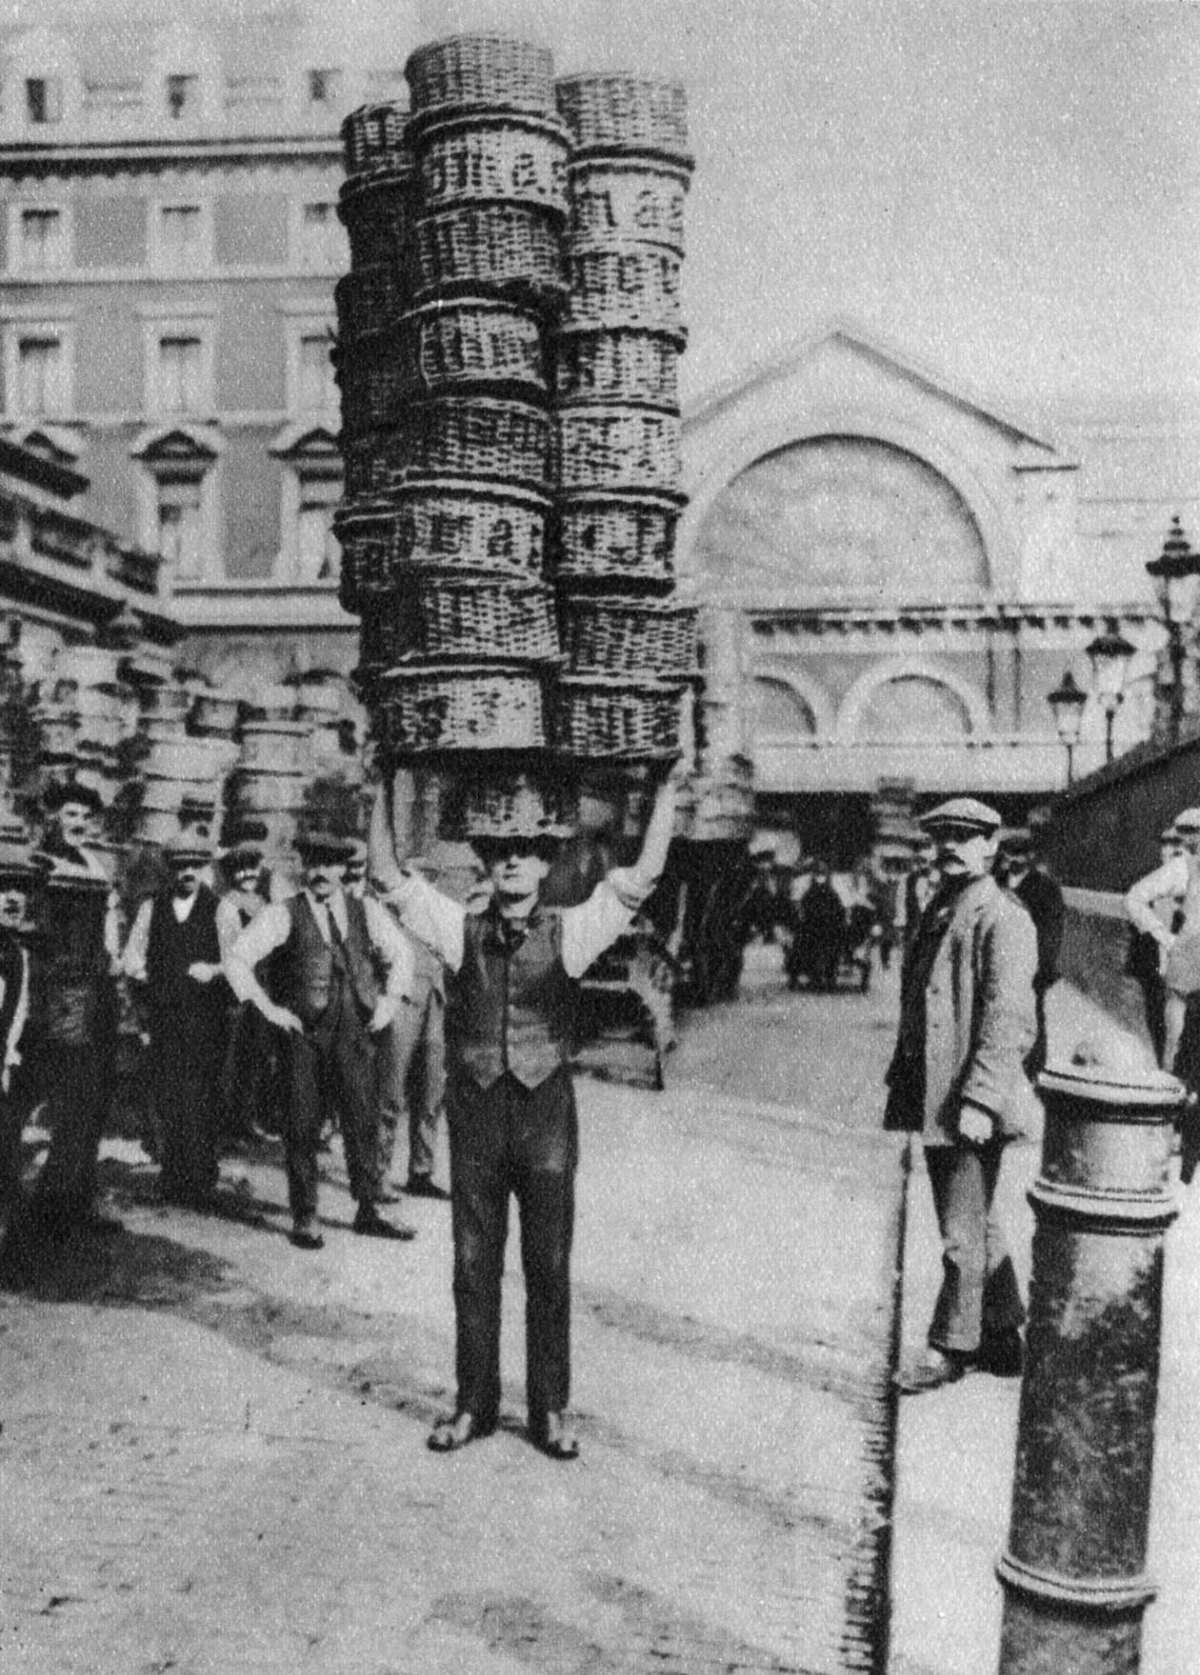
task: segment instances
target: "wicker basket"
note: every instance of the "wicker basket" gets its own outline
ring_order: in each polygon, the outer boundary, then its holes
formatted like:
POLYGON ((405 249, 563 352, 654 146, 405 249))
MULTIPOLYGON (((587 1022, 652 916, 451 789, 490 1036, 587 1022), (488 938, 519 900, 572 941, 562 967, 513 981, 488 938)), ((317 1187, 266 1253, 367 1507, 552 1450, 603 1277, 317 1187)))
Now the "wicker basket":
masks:
POLYGON ((557 218, 529 205, 505 203, 467 205, 418 216, 415 228, 414 262, 418 285, 422 291, 434 291, 450 285, 485 287, 488 292, 530 299, 538 307, 556 307, 567 288, 557 218))
POLYGON ((377 685, 383 745, 396 757, 448 750, 531 750, 545 747, 542 683, 537 674, 516 666, 462 667, 427 665, 389 670, 377 685))
POLYGON ((410 471, 437 477, 456 476, 502 480, 540 488, 549 482, 551 429, 548 413, 526 402, 485 397, 442 396, 412 404, 406 427, 411 430, 410 471))
POLYGON ((548 50, 517 39, 485 35, 459 35, 425 45, 409 56, 404 72, 410 90, 413 112, 423 117, 433 113, 476 108, 493 108, 553 112, 555 101, 552 56, 548 50))
POLYGON ((356 612, 363 610, 365 599, 374 591, 391 584, 391 573, 395 556, 397 513, 391 501, 368 502, 343 506, 335 515, 333 529, 342 549, 339 598, 344 607, 356 612))
POLYGON ((567 125, 577 149, 600 148, 658 152, 675 157, 688 158, 687 100, 684 88, 680 84, 619 74, 587 74, 560 79, 554 86, 558 112, 567 125))
POLYGON ((334 293, 340 343, 347 344, 394 329, 412 304, 414 275, 402 265, 381 263, 345 274, 336 283, 334 293))
POLYGON ((583 245, 631 242, 661 245, 682 255, 684 244, 684 211, 691 170, 686 165, 652 157, 612 154, 601 154, 573 159, 568 171, 569 241, 583 245))
POLYGON ((568 319, 573 324, 600 326, 628 325, 677 331, 682 327, 681 298, 682 257, 661 245, 629 244, 570 248, 567 253, 566 268, 569 292, 568 319))
POLYGON ((583 758, 638 760, 673 758, 679 754, 687 689, 679 684, 652 681, 564 675, 556 684, 551 703, 551 737, 553 747, 567 755, 583 758))
POLYGON ((676 490, 682 477, 681 422, 677 416, 640 407, 581 406, 567 408, 556 415, 556 477, 562 489, 618 487, 676 490))
MULTIPOLYGON (((517 583, 505 578, 477 577, 447 577, 439 572, 416 572, 408 586, 368 602, 371 608, 379 611, 384 624, 379 631, 380 655, 391 649, 394 660, 421 659, 435 663, 492 661, 532 663, 558 662, 560 651, 552 591, 539 582, 517 583)), ((364 603, 364 637, 368 633, 364 603)))
POLYGON ((392 172, 411 168, 411 155, 407 142, 408 113, 399 102, 379 102, 362 106, 348 114, 341 124, 345 171, 351 177, 377 172, 392 172))
POLYGON ((389 506, 386 523, 374 521, 374 536, 385 540, 383 559, 371 575, 377 585, 402 585, 414 570, 437 571, 445 575, 492 576, 518 581, 539 580, 544 569, 549 501, 544 496, 509 483, 489 486, 467 480, 428 480, 405 483, 398 489, 389 506))
POLYGON ((402 423, 413 397, 475 390, 481 393, 511 393, 541 402, 547 394, 542 333, 537 316, 510 303, 485 298, 463 298, 431 303, 405 316, 396 330, 334 350, 333 358, 342 396, 343 425, 347 436, 357 436, 372 428, 402 423))
POLYGON ((413 337, 418 386, 432 394, 468 386, 512 387, 544 398, 548 390, 542 332, 537 315, 510 302, 478 297, 463 297, 430 302, 414 312, 407 323, 413 337))
POLYGON ((411 275, 411 253, 412 228, 416 207, 413 175, 398 175, 393 173, 345 183, 339 192, 338 215, 347 230, 352 268, 395 265, 411 275))
POLYGON ((558 504, 555 574, 560 581, 575 585, 628 586, 635 583, 641 591, 666 591, 672 586, 675 530, 683 505, 682 496, 616 491, 579 491, 562 495, 558 504))
POLYGON ((555 339, 555 398, 560 407, 606 403, 644 405, 670 413, 679 413, 678 364, 685 340, 682 333, 636 327, 591 328, 564 328, 555 339))
POLYGON ((453 825, 453 835, 470 839, 508 837, 560 837, 568 835, 578 818, 578 797, 574 787, 557 780, 532 780, 527 774, 505 768, 493 767, 462 785, 461 809, 453 825))
POLYGON ((564 648, 571 674, 638 675, 672 679, 690 678, 697 672, 697 608, 670 601, 609 594, 603 597, 574 596, 565 603, 564 648))
POLYGON ((353 501, 372 500, 389 496, 406 478, 411 458, 411 434, 408 426, 389 430, 377 430, 364 435, 344 434, 341 443, 343 462, 343 484, 346 498, 353 501))
POLYGON ((469 203, 500 201, 520 203, 566 216, 568 135, 557 119, 495 113, 456 117, 422 126, 414 145, 422 204, 427 211, 469 203))

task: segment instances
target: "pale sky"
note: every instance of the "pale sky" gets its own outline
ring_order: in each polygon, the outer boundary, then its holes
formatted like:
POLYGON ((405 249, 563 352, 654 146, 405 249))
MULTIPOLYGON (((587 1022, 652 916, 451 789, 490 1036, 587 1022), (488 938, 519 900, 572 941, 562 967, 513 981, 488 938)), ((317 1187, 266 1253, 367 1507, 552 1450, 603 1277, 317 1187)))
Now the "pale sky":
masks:
MULTIPOLYGON (((312 11, 339 35, 400 61, 415 44, 463 28, 498 28, 550 44, 558 72, 624 68, 681 79, 688 89, 696 170, 689 206, 686 300, 691 329, 683 392, 691 401, 782 353, 832 314, 845 315, 957 382, 1030 414, 1062 409, 1200 418, 1200 5, 1181 0, 603 0, 345 0, 312 11)), ((129 13, 166 22, 249 15, 253 7, 210 0, 37 0, 0 0, 0 22, 45 23, 129 13)))

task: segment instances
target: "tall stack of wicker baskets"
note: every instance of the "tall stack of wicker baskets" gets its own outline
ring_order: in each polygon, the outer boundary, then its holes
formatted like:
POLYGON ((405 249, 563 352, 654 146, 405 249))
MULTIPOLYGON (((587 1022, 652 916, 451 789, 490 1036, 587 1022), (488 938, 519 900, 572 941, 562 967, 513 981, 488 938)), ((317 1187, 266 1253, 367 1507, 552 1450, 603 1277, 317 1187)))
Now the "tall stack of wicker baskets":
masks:
POLYGON ((572 761, 628 762, 678 753, 685 694, 696 663, 694 612, 674 601, 674 531, 682 505, 677 363, 685 341, 679 302, 683 204, 691 170, 682 89, 628 77, 577 77, 555 83, 549 52, 509 38, 462 35, 419 48, 405 66, 412 107, 366 106, 343 124, 348 179, 339 198, 353 266, 336 288, 346 494, 336 525, 343 548, 342 602, 361 617, 359 685, 387 762, 422 764, 471 785, 477 817, 527 821, 528 785, 513 777, 516 761, 550 750, 559 782, 572 761))
POLYGON ((350 179, 341 199, 356 266, 337 291, 347 499, 338 526, 345 553, 343 599, 362 616, 360 680, 378 737, 392 761, 544 748, 544 683, 560 654, 553 596, 544 573, 549 500, 551 427, 546 359, 547 317, 561 305, 567 138, 554 113, 553 64, 544 50, 506 39, 467 36, 434 43, 413 54, 406 68, 413 110, 406 119, 390 106, 383 157, 360 136, 384 118, 356 111, 344 125, 350 179), (389 181, 386 212, 374 178, 389 181))
POLYGON ((678 753, 685 697, 697 660, 695 610, 674 600, 674 532, 683 503, 678 365, 686 340, 680 301, 684 208, 692 164, 687 148, 686 102, 682 87, 625 75, 580 75, 557 82, 557 107, 572 136, 567 244, 568 304, 553 345, 557 483, 557 565, 566 667, 555 694, 551 732, 556 749, 580 759, 641 760, 678 753))

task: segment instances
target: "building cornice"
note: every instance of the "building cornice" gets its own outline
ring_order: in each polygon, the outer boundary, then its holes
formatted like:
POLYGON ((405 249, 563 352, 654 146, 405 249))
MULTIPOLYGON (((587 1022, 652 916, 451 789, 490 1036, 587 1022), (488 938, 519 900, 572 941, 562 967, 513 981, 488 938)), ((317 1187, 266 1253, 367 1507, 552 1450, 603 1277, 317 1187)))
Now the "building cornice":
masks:
POLYGON ((338 136, 288 135, 156 139, 148 138, 113 141, 65 141, 58 144, 0 143, 0 173, 12 180, 28 175, 131 172, 152 172, 176 166, 203 167, 248 166, 266 161, 291 168, 298 161, 342 166, 342 148, 338 136))

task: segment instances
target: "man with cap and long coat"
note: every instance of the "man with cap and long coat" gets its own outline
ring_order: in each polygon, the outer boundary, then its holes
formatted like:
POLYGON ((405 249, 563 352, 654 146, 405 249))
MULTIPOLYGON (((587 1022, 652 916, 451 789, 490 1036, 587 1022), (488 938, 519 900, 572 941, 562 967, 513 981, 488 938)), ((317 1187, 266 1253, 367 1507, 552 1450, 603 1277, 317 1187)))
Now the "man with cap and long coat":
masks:
POLYGON ((1154 870, 1134 883, 1123 898, 1126 914, 1137 930, 1153 938, 1161 951, 1164 990, 1162 1068, 1173 1071, 1183 1031, 1190 996, 1200 992, 1200 806, 1184 809, 1172 823, 1179 849, 1154 870), (1163 904, 1173 897, 1178 909, 1164 917, 1163 904))
POLYGON ((675 780, 672 774, 660 783, 638 858, 632 867, 613 869, 583 903, 559 909, 543 907, 539 897, 562 831, 533 811, 509 823, 507 835, 471 836, 493 884, 492 900, 477 910, 465 908, 416 873, 396 865, 409 846, 393 831, 382 793, 375 804, 370 843, 371 872, 404 924, 440 955, 446 968, 447 1118, 450 1142, 457 1386, 456 1412, 435 1425, 427 1444, 437 1452, 451 1452, 495 1431, 499 1419, 501 1295, 510 1196, 518 1200, 526 1294, 526 1397, 530 1438, 554 1460, 574 1460, 579 1446, 567 1413, 570 1379, 570 1258, 573 1238, 578 1129, 570 1060, 578 979, 626 928, 663 870, 674 822, 675 780))
POLYGON ((217 1184, 219 1163, 221 1069, 226 1045, 228 994, 222 974, 215 893, 201 876, 212 860, 207 849, 182 833, 164 847, 164 859, 170 873, 170 883, 139 905, 122 960, 124 974, 139 987, 148 1018, 153 1098, 160 1152, 160 1188, 166 1201, 195 1209, 209 1208, 217 1184))
POLYGON ((42 803, 50 819, 35 859, 43 869, 38 912, 38 1030, 37 1079, 45 1098, 51 1141, 33 1193, 25 1231, 32 1238, 60 1239, 76 1231, 105 1237, 121 1233, 122 1223, 96 1207, 98 1155, 114 1089, 119 1015, 116 982, 120 959, 119 905, 107 868, 93 844, 93 823, 104 813, 103 801, 95 790, 82 782, 62 781, 48 789, 42 803))
MULTIPOLYGON (((252 1003, 234 1000, 231 1010, 221 1095, 224 1140, 234 1146, 282 1133, 278 1104, 278 1035, 252 1003)), ((216 924, 223 966, 241 933, 267 906, 268 898, 260 886, 263 864, 260 831, 247 827, 230 834, 221 869, 230 884, 218 899, 216 924)))
POLYGON ((927 813, 920 822, 936 843, 939 881, 904 960, 897 1045, 889 1070, 885 1128, 920 1133, 943 1246, 943 1279, 922 1359, 897 1375, 901 1392, 920 1393, 960 1379, 972 1367, 1009 1377, 1021 1371, 1024 1309, 1013 1267, 993 1205, 1005 1144, 1020 1133, 1025 1079, 1022 1062, 1035 1036, 1034 985, 1037 961, 1036 934, 1028 914, 992 877, 1001 821, 998 812, 973 798, 956 798, 927 813))
POLYGON ((253 1003, 268 1021, 283 1032, 287 1097, 285 1148, 293 1245, 309 1252, 324 1247, 318 1220, 318 1158, 324 1120, 335 1108, 340 1116, 350 1191, 358 1206, 352 1227, 356 1234, 389 1239, 411 1239, 415 1229, 387 1221, 378 1211, 382 1188, 374 1082, 376 1036, 390 1025, 411 986, 411 959, 405 939, 379 902, 345 895, 342 874, 352 844, 334 834, 311 831, 300 834, 296 845, 302 864, 302 887, 296 895, 268 905, 240 934, 224 963, 229 982, 240 999, 253 1003))

